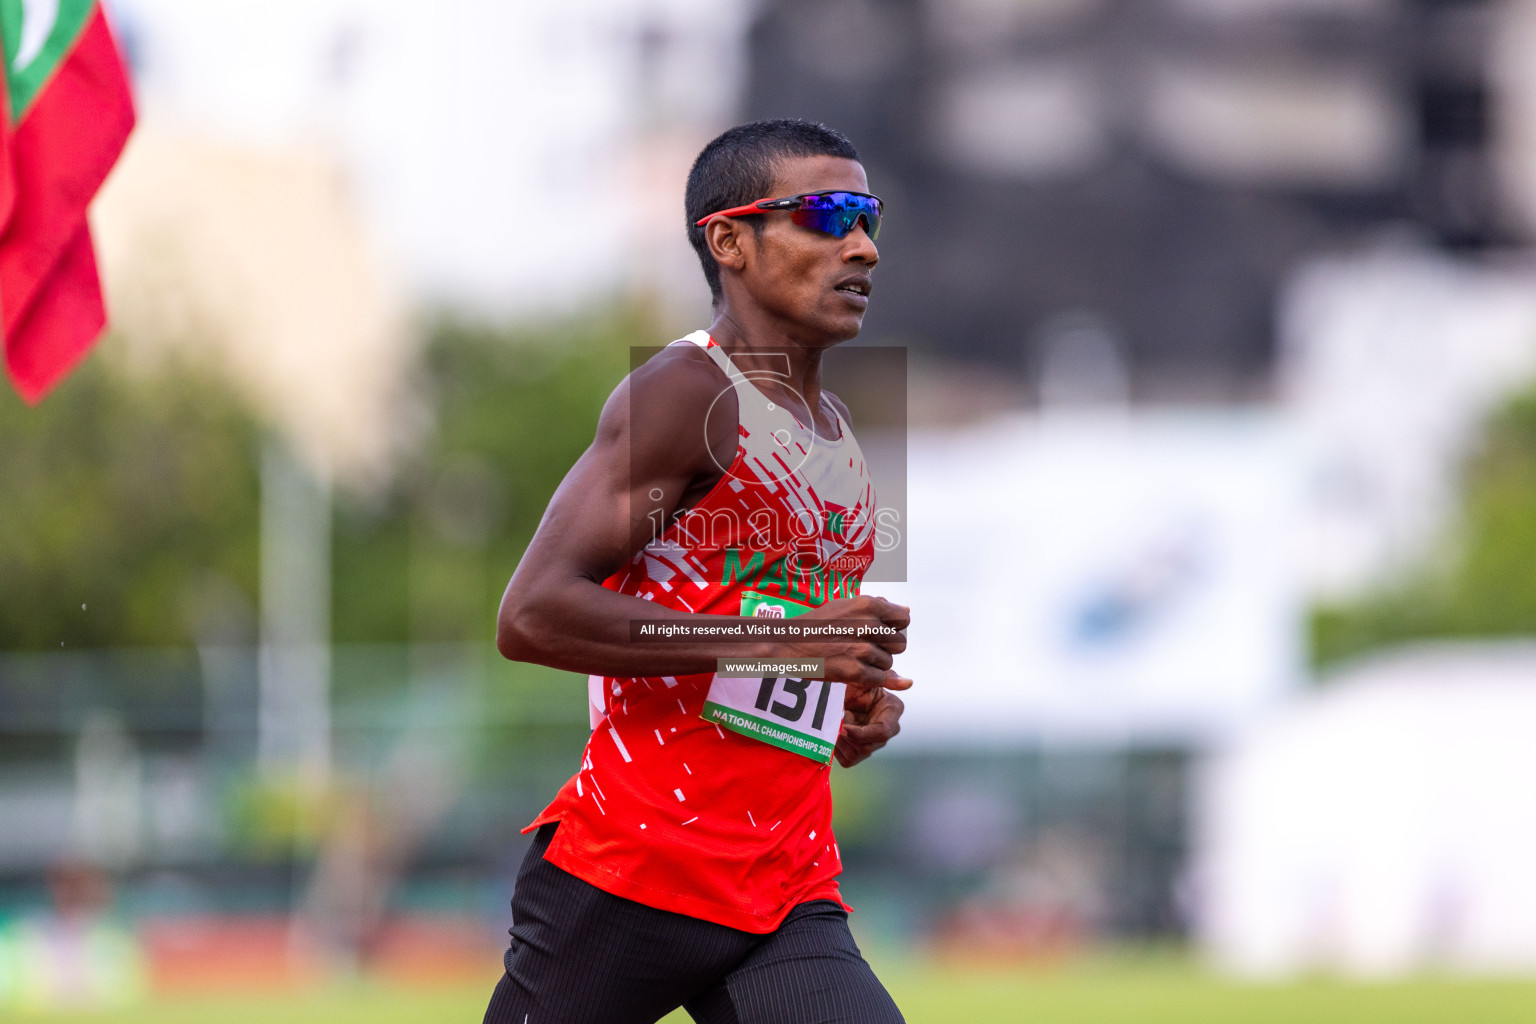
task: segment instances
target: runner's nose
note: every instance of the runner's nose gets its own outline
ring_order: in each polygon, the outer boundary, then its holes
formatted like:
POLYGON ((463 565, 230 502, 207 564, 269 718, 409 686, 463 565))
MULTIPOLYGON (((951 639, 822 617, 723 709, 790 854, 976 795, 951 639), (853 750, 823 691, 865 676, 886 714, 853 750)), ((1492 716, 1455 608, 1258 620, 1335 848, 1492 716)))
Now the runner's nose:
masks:
POLYGON ((841 258, 846 263, 861 263, 872 269, 878 262, 879 256, 877 247, 865 228, 865 220, 861 217, 856 223, 854 229, 846 236, 841 258))

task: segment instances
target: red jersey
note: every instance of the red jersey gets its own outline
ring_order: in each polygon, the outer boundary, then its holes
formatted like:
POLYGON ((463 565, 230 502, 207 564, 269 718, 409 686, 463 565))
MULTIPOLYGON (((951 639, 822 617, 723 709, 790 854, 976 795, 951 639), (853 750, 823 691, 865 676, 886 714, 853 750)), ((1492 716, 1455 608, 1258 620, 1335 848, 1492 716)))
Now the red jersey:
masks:
MULTIPOLYGON (((772 932, 796 904, 817 899, 839 900, 840 853, 831 830, 830 745, 842 716, 843 684, 808 680, 727 680, 706 673, 673 677, 590 677, 589 692, 594 729, 579 770, 526 831, 557 819, 561 824, 544 858, 607 892, 650 906, 756 933, 772 932), (762 694, 755 707, 731 701, 729 684, 743 682, 762 694)), ((680 611, 724 615, 792 615, 835 598, 854 596, 874 555, 875 495, 861 451, 840 415, 838 438, 824 439, 755 387, 750 379, 767 374, 740 372, 717 344, 702 330, 682 340, 703 347, 735 388, 739 410, 738 452, 718 485, 602 585, 680 611)))

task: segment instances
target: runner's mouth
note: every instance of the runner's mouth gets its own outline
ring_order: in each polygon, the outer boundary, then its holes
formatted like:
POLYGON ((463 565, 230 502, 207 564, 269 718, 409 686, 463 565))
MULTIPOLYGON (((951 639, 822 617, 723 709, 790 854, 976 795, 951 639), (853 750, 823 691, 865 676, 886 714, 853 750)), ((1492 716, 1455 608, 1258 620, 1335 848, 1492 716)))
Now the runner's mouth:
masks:
POLYGON ((872 289, 872 282, 866 277, 862 277, 844 281, 835 286, 835 290, 847 294, 868 298, 872 289))

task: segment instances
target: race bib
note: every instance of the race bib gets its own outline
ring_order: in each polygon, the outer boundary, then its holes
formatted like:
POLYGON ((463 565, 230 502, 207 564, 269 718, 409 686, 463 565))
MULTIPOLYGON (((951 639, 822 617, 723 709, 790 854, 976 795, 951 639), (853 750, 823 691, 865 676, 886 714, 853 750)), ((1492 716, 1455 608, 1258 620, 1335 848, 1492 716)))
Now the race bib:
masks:
MULTIPOLYGON (((843 717, 845 683, 811 679, 777 678, 715 678, 707 695, 701 717, 720 727, 820 762, 830 762, 843 717)), ((784 618, 799 616, 809 610, 808 606, 752 591, 744 591, 741 616, 784 618)))

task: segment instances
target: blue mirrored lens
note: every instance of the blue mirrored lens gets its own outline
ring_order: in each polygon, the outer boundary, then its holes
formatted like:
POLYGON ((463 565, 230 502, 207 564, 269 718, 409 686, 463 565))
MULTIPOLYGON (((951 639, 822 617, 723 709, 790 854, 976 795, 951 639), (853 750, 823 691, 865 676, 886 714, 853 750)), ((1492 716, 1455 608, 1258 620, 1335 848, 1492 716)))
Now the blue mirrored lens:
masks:
POLYGON ((805 196, 800 209, 793 212, 792 217, 795 223, 842 238, 847 236, 862 217, 867 232, 872 239, 878 238, 882 205, 876 197, 846 192, 831 192, 805 196))

